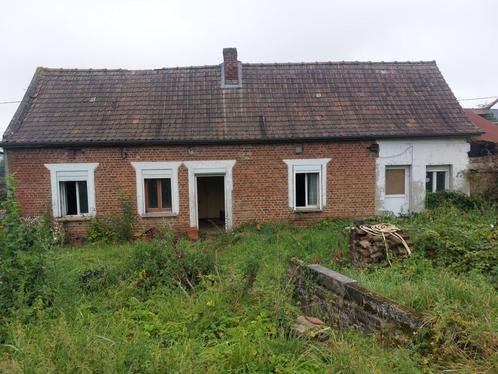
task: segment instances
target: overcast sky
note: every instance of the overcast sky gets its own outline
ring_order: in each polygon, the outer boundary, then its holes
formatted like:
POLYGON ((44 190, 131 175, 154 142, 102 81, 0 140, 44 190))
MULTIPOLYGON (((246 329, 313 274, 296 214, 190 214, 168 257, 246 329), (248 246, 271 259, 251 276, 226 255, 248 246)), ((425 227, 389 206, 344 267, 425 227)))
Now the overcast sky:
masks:
MULTIPOLYGON (((214 64, 221 63, 222 47, 236 47, 242 62, 281 62, 363 60, 380 61, 435 60, 456 96, 461 99, 498 95, 498 5, 496 0, 416 0, 342 0, 303 0, 191 1, 145 0, 36 0, 0 0, 0 102, 21 100, 37 66, 73 68, 124 68, 133 69, 214 64)), ((5 129, 19 104, 0 104, 0 133, 5 129)), ((462 101, 462 106, 469 107, 488 101, 462 101)))

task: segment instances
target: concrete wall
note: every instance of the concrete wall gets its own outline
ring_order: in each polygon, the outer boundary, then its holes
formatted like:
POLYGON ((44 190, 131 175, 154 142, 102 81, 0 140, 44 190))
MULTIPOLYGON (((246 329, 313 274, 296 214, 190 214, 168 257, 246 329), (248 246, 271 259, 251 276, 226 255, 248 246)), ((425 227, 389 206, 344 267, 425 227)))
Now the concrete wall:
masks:
POLYGON ((437 166, 450 165, 449 185, 451 190, 458 190, 469 194, 469 186, 462 172, 468 169, 469 160, 468 153, 470 146, 466 139, 456 138, 454 139, 431 139, 377 140, 379 147, 379 156, 376 160, 376 209, 379 214, 386 210, 384 205, 385 197, 385 172, 386 166, 405 165, 410 166, 409 199, 410 212, 418 212, 425 209, 425 200, 426 166, 432 165, 437 166))

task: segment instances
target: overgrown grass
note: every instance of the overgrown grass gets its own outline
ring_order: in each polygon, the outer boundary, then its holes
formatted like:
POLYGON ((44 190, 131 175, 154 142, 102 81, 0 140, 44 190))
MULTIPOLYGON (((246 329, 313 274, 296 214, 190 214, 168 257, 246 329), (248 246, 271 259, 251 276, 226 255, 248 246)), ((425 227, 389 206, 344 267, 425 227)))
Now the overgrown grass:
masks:
POLYGON ((34 317, 28 320, 12 316, 6 323, 7 336, 0 348, 0 372, 83 372, 87 373, 114 372, 144 373, 149 372, 213 373, 226 372, 274 372, 278 373, 317 372, 368 373, 439 371, 444 369, 468 372, 491 372, 497 365, 498 297, 494 288, 491 268, 459 266, 459 258, 440 261, 455 247, 444 240, 439 249, 447 254, 426 256, 433 248, 422 237, 429 228, 442 236, 456 225, 462 233, 452 239, 466 249, 475 235, 484 251, 496 249, 495 236, 481 231, 497 219, 493 209, 483 210, 453 211, 446 208, 395 221, 408 229, 415 242, 421 242, 414 255, 390 268, 354 269, 347 259, 348 240, 343 230, 352 222, 337 220, 323 222, 308 228, 300 228, 289 225, 262 225, 260 231, 251 225, 195 243, 185 241, 145 242, 117 245, 94 244, 81 248, 65 248, 53 253, 48 268, 47 281, 54 294, 52 305, 26 306, 34 317), (312 262, 318 262, 354 277, 366 286, 421 311, 434 326, 432 335, 415 336, 412 342, 397 346, 389 345, 376 336, 335 329, 327 342, 318 342, 294 336, 292 323, 300 312, 291 295, 293 289, 286 282, 287 259, 294 256, 312 262))

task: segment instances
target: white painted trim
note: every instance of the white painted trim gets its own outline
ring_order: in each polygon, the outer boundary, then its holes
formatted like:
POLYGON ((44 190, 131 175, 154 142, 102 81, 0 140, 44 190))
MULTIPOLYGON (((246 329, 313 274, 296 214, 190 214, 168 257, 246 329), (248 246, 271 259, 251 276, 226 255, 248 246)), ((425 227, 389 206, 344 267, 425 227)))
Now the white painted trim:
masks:
POLYGON ((309 209, 307 208, 297 208, 295 205, 295 176, 296 172, 318 172, 320 180, 319 202, 318 209, 322 210, 326 207, 327 184, 327 166, 331 159, 329 158, 321 158, 319 159, 289 159, 282 161, 288 165, 288 193, 289 207, 296 211, 309 209))
POLYGON ((99 163, 59 163, 55 164, 47 164, 43 165, 50 171, 52 204, 53 217, 62 217, 60 198, 59 181, 78 180, 87 180, 87 185, 88 205, 89 213, 81 216, 96 216, 96 210, 95 183, 94 173, 99 163))
MULTIPOLYGON (((450 184, 451 166, 449 165, 427 165, 426 168, 426 173, 428 172, 432 173, 437 172, 445 172, 445 190, 449 190, 450 188, 450 184)), ((431 187, 431 192, 432 192, 436 191, 437 181, 433 174, 432 186, 431 187)))
POLYGON ((233 185, 232 169, 236 162, 235 160, 209 160, 205 161, 187 161, 183 163, 188 170, 189 192, 189 202, 190 224, 191 227, 198 227, 197 187, 196 177, 199 175, 223 175, 225 184, 225 228, 230 229, 233 225, 232 197, 233 185))
POLYGON ((145 208, 145 202, 144 179, 145 177, 166 178, 171 178, 172 206, 172 215, 175 215, 179 214, 179 198, 178 175, 178 169, 181 165, 181 161, 161 161, 157 162, 131 162, 131 164, 134 168, 136 172, 137 209, 139 215, 143 217, 147 215, 145 208))
POLYGON ((379 146, 379 155, 376 159, 376 212, 382 214, 389 210, 385 203, 385 167, 393 165, 410 165, 410 176, 409 197, 410 212, 419 212, 425 210, 426 184, 426 175, 427 167, 434 166, 449 165, 448 185, 451 190, 460 191, 469 194, 469 185, 464 172, 468 169, 469 161, 468 153, 470 146, 466 139, 447 138, 443 139, 376 139, 379 146))

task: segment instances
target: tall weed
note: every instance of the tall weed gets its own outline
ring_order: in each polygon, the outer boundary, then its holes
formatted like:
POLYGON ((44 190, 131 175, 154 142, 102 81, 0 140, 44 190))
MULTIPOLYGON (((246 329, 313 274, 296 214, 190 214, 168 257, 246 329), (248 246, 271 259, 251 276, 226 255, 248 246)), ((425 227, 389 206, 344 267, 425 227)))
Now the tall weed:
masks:
POLYGON ((120 201, 121 213, 119 216, 113 215, 98 217, 92 219, 89 226, 87 239, 91 242, 108 243, 121 243, 129 241, 133 238, 133 225, 135 217, 132 208, 131 200, 128 196, 120 195, 120 201))
POLYGON ((196 284, 200 281, 202 276, 214 273, 215 258, 213 251, 205 251, 199 250, 189 242, 185 240, 176 241, 173 235, 169 233, 164 229, 162 234, 165 239, 161 240, 154 239, 149 241, 141 240, 134 243, 133 248, 131 264, 132 268, 138 275, 138 283, 144 290, 150 290, 161 286, 165 286, 169 288, 193 289, 196 284))
POLYGON ((49 218, 45 215, 35 219, 26 219, 21 217, 18 204, 15 199, 15 183, 13 179, 9 179, 7 197, 3 205, 5 212, 0 231, 0 321, 15 310, 19 311, 25 306, 31 306, 35 304, 50 304, 50 289, 46 282, 46 274, 50 252, 57 246, 57 238, 52 230, 49 218))

